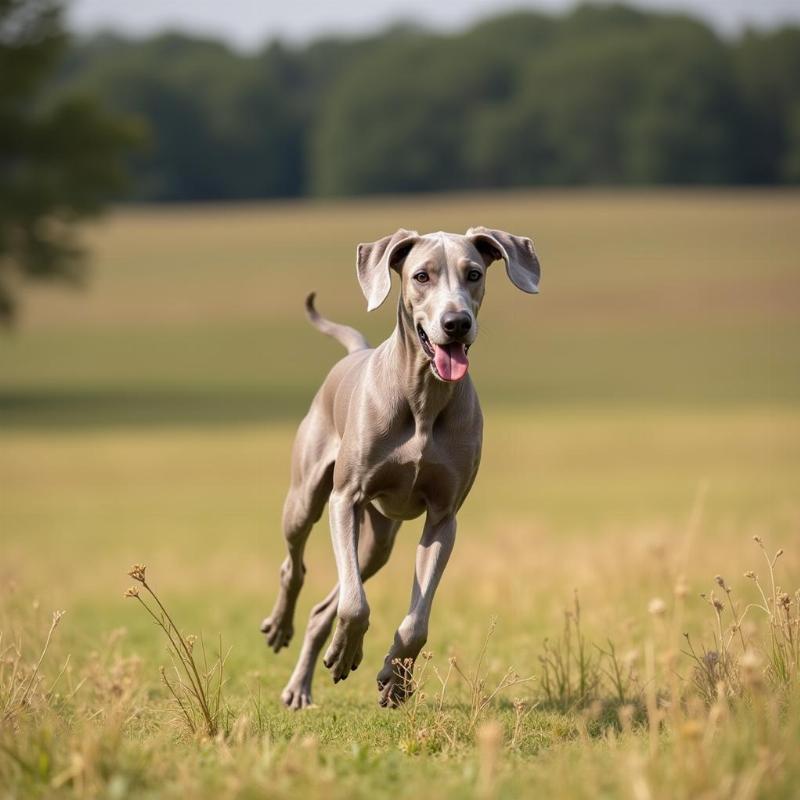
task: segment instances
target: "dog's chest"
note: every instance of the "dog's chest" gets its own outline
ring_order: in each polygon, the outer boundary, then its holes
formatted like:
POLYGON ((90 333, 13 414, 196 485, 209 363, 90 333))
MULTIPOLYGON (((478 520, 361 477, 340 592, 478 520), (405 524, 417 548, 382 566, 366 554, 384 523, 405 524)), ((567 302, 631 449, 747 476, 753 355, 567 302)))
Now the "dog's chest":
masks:
POLYGON ((400 519, 414 519, 427 509, 444 512, 453 508, 463 494, 466 481, 472 481, 475 459, 470 446, 457 447, 454 460, 454 443, 450 437, 438 437, 430 433, 417 434, 386 449, 369 477, 367 494, 382 513, 391 518, 400 519))

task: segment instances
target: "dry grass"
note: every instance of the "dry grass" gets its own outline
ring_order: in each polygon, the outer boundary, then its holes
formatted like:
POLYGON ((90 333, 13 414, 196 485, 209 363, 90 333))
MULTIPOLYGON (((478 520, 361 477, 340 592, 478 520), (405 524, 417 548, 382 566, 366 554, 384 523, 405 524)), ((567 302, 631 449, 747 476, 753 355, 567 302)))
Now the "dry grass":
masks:
POLYGON ((21 641, 9 642, 4 641, 4 632, 0 630, 0 721, 4 725, 11 725, 22 715, 46 703, 53 694, 58 678, 48 690, 42 690, 43 676, 40 671, 54 632, 65 612, 61 611, 53 611, 52 620, 39 656, 33 664, 26 668, 21 641))
MULTIPOLYGON (((96 652, 68 657, 50 652, 61 612, 55 613, 41 645, 27 652, 21 639, 4 649, 0 685, 4 711, 0 733, 0 780, 21 795, 57 794, 77 797, 152 793, 167 796, 237 797, 257 791, 279 796, 380 796, 399 793, 392 781, 378 790, 387 770, 402 769, 399 796, 412 797, 436 779, 438 795, 493 797, 508 792, 557 790, 557 796, 589 797, 600 788, 618 797, 788 797, 800 774, 796 745, 800 724, 796 650, 797 604, 779 588, 776 557, 767 557, 775 589, 752 607, 759 613, 745 626, 746 609, 729 598, 725 607, 715 598, 689 597, 679 575, 671 602, 652 601, 644 615, 643 639, 638 643, 644 673, 620 680, 614 638, 624 631, 604 630, 610 639, 604 651, 593 648, 581 631, 579 606, 568 611, 565 632, 546 646, 537 675, 522 680, 512 669, 495 665, 491 625, 471 668, 453 656, 444 664, 426 652, 414 673, 406 672, 412 697, 398 712, 337 709, 333 715, 280 713, 258 690, 236 692, 225 726, 204 718, 203 703, 222 705, 208 698, 206 680, 196 667, 189 638, 179 633, 168 610, 151 594, 161 612, 153 616, 185 674, 183 690, 159 694, 155 677, 142 672, 140 660, 125 653, 117 633, 96 652), (683 620, 703 613, 707 619, 700 636, 721 649, 705 648, 703 657, 677 650, 683 620), (169 711, 170 701, 179 705, 181 716, 169 711), (196 712, 185 712, 187 701, 197 704, 196 712), (344 729, 350 747, 340 745, 344 729)), ((147 592, 148 587, 142 567, 131 572, 147 592)), ((727 596, 733 591, 719 576, 715 581, 727 596)), ((18 624, 25 615, 17 608, 12 617, 18 624)))
POLYGON ((697 651, 686 633, 688 652, 694 662, 695 688, 709 703, 721 694, 739 696, 747 687, 767 681, 771 689, 780 692, 796 686, 800 664, 800 588, 792 593, 783 590, 776 580, 775 566, 785 551, 781 548, 770 556, 760 536, 753 536, 762 553, 768 569, 769 581, 765 590, 758 575, 750 569, 744 575, 756 585, 760 601, 741 604, 736 602, 733 591, 720 574, 714 579, 721 592, 718 596, 714 590, 702 596, 713 611, 715 622, 712 648, 701 645, 697 651), (760 627, 752 621, 752 615, 761 612, 769 633, 766 642, 754 638, 760 627))

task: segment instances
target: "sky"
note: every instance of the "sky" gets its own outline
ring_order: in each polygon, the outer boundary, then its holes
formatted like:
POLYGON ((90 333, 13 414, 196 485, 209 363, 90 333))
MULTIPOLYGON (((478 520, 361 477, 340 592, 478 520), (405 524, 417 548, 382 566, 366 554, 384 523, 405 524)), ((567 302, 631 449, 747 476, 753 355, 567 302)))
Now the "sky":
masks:
MULTIPOLYGON (((533 8, 548 11, 560 11, 575 5, 574 0, 438 0, 338 0, 201 0, 135 0, 131 2, 116 0, 69 0, 67 21, 76 33, 91 33, 101 29, 110 29, 135 36, 148 34, 168 28, 221 38, 241 49, 255 49, 266 40, 277 38, 302 43, 325 33, 364 34, 398 21, 411 21, 444 30, 453 30, 464 27, 479 19, 512 9, 533 8)), ((800 0, 628 0, 631 5, 653 9, 686 11, 707 20, 722 33, 733 34, 747 27, 771 28, 786 22, 800 23, 800 0)))

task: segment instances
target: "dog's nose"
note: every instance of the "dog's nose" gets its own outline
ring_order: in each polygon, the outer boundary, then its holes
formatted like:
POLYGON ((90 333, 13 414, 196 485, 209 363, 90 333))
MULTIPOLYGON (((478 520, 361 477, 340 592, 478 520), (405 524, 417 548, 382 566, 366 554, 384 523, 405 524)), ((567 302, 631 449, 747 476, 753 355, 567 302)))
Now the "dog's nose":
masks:
POLYGON ((472 326, 472 319, 470 314, 466 312, 447 312, 442 315, 441 320, 442 327, 449 336, 461 337, 467 334, 472 326))

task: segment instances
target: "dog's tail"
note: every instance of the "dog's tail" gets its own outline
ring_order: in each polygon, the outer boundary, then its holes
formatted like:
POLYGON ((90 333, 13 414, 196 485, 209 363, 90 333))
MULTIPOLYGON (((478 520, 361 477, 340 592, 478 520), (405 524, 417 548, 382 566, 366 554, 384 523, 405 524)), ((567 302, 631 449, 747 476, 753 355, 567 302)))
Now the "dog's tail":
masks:
POLYGON ((361 333, 351 327, 333 322, 321 316, 314 306, 315 293, 311 292, 307 297, 305 303, 307 315, 311 323, 321 332, 334 338, 346 348, 349 353, 371 348, 369 344, 361 333))

